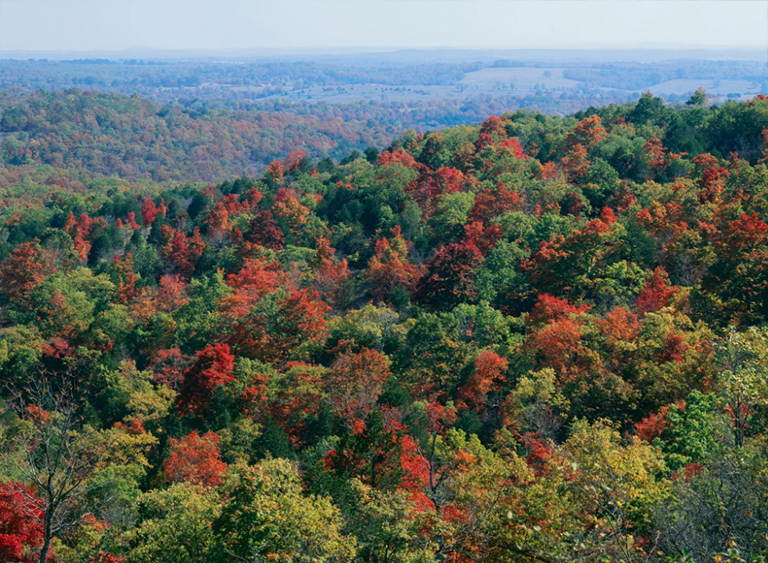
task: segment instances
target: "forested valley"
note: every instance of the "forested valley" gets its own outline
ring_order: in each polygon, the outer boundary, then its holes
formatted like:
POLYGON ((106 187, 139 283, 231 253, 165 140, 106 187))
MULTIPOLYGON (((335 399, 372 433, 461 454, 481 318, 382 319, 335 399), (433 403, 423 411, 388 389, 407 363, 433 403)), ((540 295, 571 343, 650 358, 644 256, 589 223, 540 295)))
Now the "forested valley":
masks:
POLYGON ((415 127, 433 129, 481 121, 489 115, 501 112, 505 106, 499 101, 482 100, 471 103, 428 103, 411 106, 364 103, 328 104, 299 104, 283 99, 260 104, 215 102, 207 103, 200 100, 178 101, 161 106, 138 96, 127 96, 91 91, 68 90, 60 92, 0 93, 0 135, 3 161, 21 174, 14 174, 15 180, 32 171, 19 166, 30 165, 37 171, 40 164, 67 171, 78 176, 117 176, 124 180, 181 181, 219 181, 261 172, 273 161, 300 150, 312 158, 332 157, 338 160, 347 157, 358 148, 372 147, 385 148, 401 132, 415 127))
POLYGON ((380 122, 361 104, 349 120, 329 105, 304 113, 275 105, 281 112, 155 103, 133 95, 69 91, 2 94, 0 217, 0 562, 211 563, 222 561, 329 563, 505 562, 760 562, 768 551, 768 97, 710 105, 703 89, 678 106, 647 93, 634 102, 593 107, 566 117, 489 108, 475 126, 435 121, 432 131, 402 133, 410 123, 380 122))

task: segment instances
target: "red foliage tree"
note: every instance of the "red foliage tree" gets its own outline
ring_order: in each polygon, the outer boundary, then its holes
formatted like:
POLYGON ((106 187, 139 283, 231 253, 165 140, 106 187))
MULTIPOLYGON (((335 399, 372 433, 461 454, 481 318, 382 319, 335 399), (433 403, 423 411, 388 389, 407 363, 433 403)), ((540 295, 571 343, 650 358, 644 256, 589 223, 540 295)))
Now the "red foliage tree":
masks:
POLYGON ((466 383, 458 389, 458 408, 468 408, 483 411, 486 407, 486 399, 489 393, 500 390, 504 380, 504 375, 508 368, 508 361, 491 350, 483 350, 475 361, 475 370, 466 383))
POLYGON ((43 500, 38 501, 32 491, 22 483, 14 482, 0 483, 0 560, 4 563, 26 563, 33 560, 43 541, 43 522, 44 514, 40 507, 44 505, 43 500))
POLYGON ((406 288, 410 289, 417 277, 419 272, 418 268, 409 262, 407 257, 408 253, 406 242, 401 234, 399 226, 392 229, 392 235, 391 239, 383 238, 376 243, 374 250, 374 255, 369 262, 368 269, 365 275, 366 279, 372 286, 372 292, 377 300, 384 301, 390 296, 395 288, 401 285, 406 288))
POLYGON ((610 207, 604 207, 601 212, 601 218, 600 216, 601 221, 607 225, 612 225, 617 222, 617 218, 612 208, 610 207))
POLYGON ((244 318, 251 307, 267 294, 278 288, 284 277, 278 263, 268 263, 264 260, 258 259, 246 259, 242 268, 239 272, 227 275, 227 283, 232 289, 232 293, 223 300, 222 309, 230 316, 236 318, 244 318))
POLYGON ((427 271, 419 280, 415 296, 420 302, 431 307, 450 307, 462 301, 474 299, 476 291, 473 278, 476 270, 482 261, 482 256, 478 248, 472 244, 462 243, 452 243, 441 248, 427 265, 427 271))
POLYGON ((73 214, 70 210, 70 212, 64 226, 63 230, 75 238, 86 240, 90 238, 92 234, 94 226, 100 225, 106 229, 106 221, 102 218, 91 219, 86 213, 82 213, 76 221, 73 214))
POLYGON ((44 345, 42 351, 47 356, 58 359, 71 358, 75 356, 76 350, 68 341, 62 338, 54 336, 50 339, 48 344, 44 345))
POLYGON ((540 170, 538 173, 543 180, 551 180, 555 179, 559 177, 561 173, 561 168, 554 162, 547 162, 542 165, 540 170))
POLYGON ((319 300, 317 292, 306 290, 298 290, 290 293, 279 302, 280 317, 278 325, 281 339, 281 347, 286 350, 296 347, 308 340, 315 341, 323 339, 327 330, 327 319, 326 315, 330 308, 319 300))
POLYGON ((597 319, 595 323, 607 338, 609 344, 615 344, 619 342, 632 342, 639 336, 640 323, 637 315, 621 307, 617 307, 605 315, 605 319, 597 319))
POLYGON ((181 388, 184 373, 190 366, 192 362, 192 358, 184 354, 177 348, 158 350, 149 364, 149 368, 154 374, 154 381, 159 384, 163 384, 177 391, 181 388))
POLYGON ((138 292, 136 285, 138 277, 134 272, 134 264, 133 255, 128 253, 122 261, 118 255, 114 255, 114 267, 118 274, 119 279, 117 289, 120 303, 126 303, 135 298, 138 292))
POLYGON ((671 238, 686 230, 688 226, 685 220, 683 207, 675 202, 668 202, 664 204, 654 201, 649 208, 639 211, 636 216, 638 222, 651 234, 665 238, 671 238))
POLYGON ((607 136, 606 130, 602 125, 601 117, 597 115, 593 115, 580 121, 569 134, 566 139, 566 145, 572 149, 577 146, 580 145, 588 150, 591 149, 607 136))
POLYGON ((671 329, 663 344, 663 347, 661 351, 655 358, 660 362, 670 362, 681 363, 683 360, 683 355, 688 348, 682 336, 671 329))
POLYGON ((733 259, 735 255, 740 255, 768 243, 768 223, 759 219, 757 213, 753 213, 752 215, 742 214, 740 219, 729 222, 722 235, 722 241, 720 245, 724 254, 730 255, 729 259, 733 259))
POLYGON ((277 161, 272 161, 269 166, 267 173, 272 180, 277 183, 281 183, 284 175, 284 171, 281 163, 277 161))
POLYGON ((489 146, 492 146, 507 139, 507 135, 504 123, 498 116, 491 116, 482 122, 479 130, 478 139, 475 144, 476 151, 480 151, 489 146))
POLYGON ((535 471, 536 475, 541 476, 548 474, 550 471, 548 468, 548 460, 554 453, 553 447, 549 444, 531 434, 525 436, 525 445, 529 453, 526 458, 527 464, 535 471))
POLYGON ((564 170, 569 181, 573 182, 577 182, 586 176, 588 170, 591 163, 588 157, 588 151, 582 144, 576 144, 561 161, 564 170))
POLYGON ((172 312, 177 310, 186 304, 189 300, 186 296, 186 291, 189 284, 177 274, 165 274, 161 276, 158 284, 159 288, 157 295, 157 303, 160 309, 168 312, 172 312))
POLYGON ((209 236, 221 240, 226 234, 231 232, 233 227, 232 221, 234 217, 256 207, 263 196, 257 189, 253 189, 248 192, 247 197, 243 202, 240 201, 237 194, 230 194, 225 196, 214 205, 209 214, 206 220, 208 227, 209 236))
POLYGON ((464 226, 465 235, 462 244, 475 246, 480 252, 484 256, 495 247, 497 242, 503 237, 503 230, 500 225, 495 224, 485 227, 479 220, 464 226))
POLYGON ((302 164, 306 159, 306 153, 302 151, 294 151, 290 153, 285 161, 285 169, 289 171, 299 169, 302 164))
POLYGON ((160 210, 156 204, 149 197, 144 197, 140 205, 141 212, 144 225, 148 227, 154 222, 157 216, 160 212, 160 210))
POLYGON ((314 278, 314 286, 322 298, 328 302, 333 304, 338 302, 342 294, 343 284, 350 276, 346 258, 336 262, 334 258, 335 249, 330 246, 330 241, 324 237, 319 237, 316 242, 317 262, 317 267, 314 278))
POLYGON ((553 368, 558 374, 561 382, 574 381, 583 368, 582 361, 586 351, 581 344, 582 336, 579 323, 570 318, 562 318, 546 325, 531 336, 528 345, 542 357, 545 366, 553 368))
POLYGON ((267 210, 263 210, 258 213, 250 222, 244 236, 246 242, 262 246, 274 250, 282 250, 285 239, 283 232, 278 225, 271 212, 267 210))
POLYGON ((709 154, 699 154, 691 160, 695 164, 700 176, 697 182, 702 189, 701 200, 714 202, 717 201, 724 188, 724 182, 730 175, 728 171, 724 167, 719 165, 718 159, 709 154))
POLYGON ((521 159, 527 159, 528 157, 523 148, 518 137, 514 137, 501 142, 499 146, 505 148, 511 152, 516 158, 521 159))
POLYGON ((666 148, 662 144, 660 139, 654 137, 648 140, 642 148, 643 155, 650 173, 649 178, 656 173, 662 173, 669 167, 673 160, 679 159, 687 155, 687 153, 668 153, 666 148))
POLYGON ((378 158, 378 165, 381 167, 391 164, 400 164, 409 168, 416 168, 420 166, 413 157, 401 148, 397 148, 392 151, 385 151, 380 154, 378 158))
POLYGON ((87 260, 92 246, 90 241, 82 239, 79 237, 74 237, 73 244, 74 250, 78 257, 80 263, 82 264, 86 262, 87 260))
POLYGON ((46 267, 44 261, 43 252, 38 242, 34 241, 19 245, 0 267, 0 290, 11 300, 26 300, 31 292, 43 282, 46 274, 46 267))
POLYGON ((368 348, 364 348, 356 353, 349 352, 341 354, 332 364, 328 380, 328 391, 330 400, 336 411, 345 416, 354 415, 359 418, 363 418, 372 411, 383 388, 392 375, 387 357, 380 352, 368 348))
POLYGON ((276 361, 284 359, 290 353, 303 348, 307 345, 323 341, 327 335, 327 313, 331 308, 319 299, 317 292, 313 290, 293 290, 278 301, 276 311, 272 314, 256 312, 250 314, 238 324, 230 340, 240 353, 266 361, 276 361))
POLYGON ((437 189, 437 194, 446 194, 455 193, 462 190, 472 179, 465 176, 462 172, 454 168, 448 167, 441 167, 433 173, 433 179, 437 189))
POLYGON ((657 267, 654 271, 653 275, 650 279, 644 286, 637 298, 636 303, 636 307, 638 314, 642 315, 648 312, 658 310, 666 306, 672 296, 676 294, 680 289, 676 286, 669 286, 666 277, 666 273, 661 267, 657 267))
POLYGON ((265 374, 255 373, 250 379, 241 396, 241 400, 243 408, 243 412, 245 415, 253 418, 263 413, 268 404, 269 398, 269 376, 265 374))
POLYGON ((425 166, 419 164, 419 174, 416 179, 408 183, 404 188, 410 199, 417 202, 424 218, 429 217, 434 213, 438 200, 440 188, 434 176, 433 172, 425 166))
POLYGON ((184 277, 189 278, 193 272, 196 264, 205 249, 205 244, 201 237, 198 229, 195 229, 193 236, 189 239, 183 231, 174 229, 164 224, 161 229, 161 235, 162 239, 168 241, 162 246, 160 253, 162 258, 171 265, 184 277))
POLYGON ((127 217, 127 223, 128 227, 133 230, 136 230, 140 228, 139 224, 136 221, 136 213, 134 212, 128 212, 127 217))
POLYGON ((170 483, 189 482, 211 487, 218 485, 221 481, 221 477, 226 471, 227 465, 221 460, 218 435, 214 432, 210 431, 201 436, 194 431, 188 435, 178 440, 172 438, 169 440, 170 450, 168 457, 163 462, 162 471, 164 480, 170 483))
POLYGON ((372 487, 384 490, 391 490, 401 487, 408 489, 415 489, 425 484, 425 465, 417 454, 418 445, 412 437, 408 434, 397 413, 387 409, 379 409, 368 414, 364 420, 351 420, 352 432, 343 436, 336 449, 329 451, 324 460, 326 468, 344 476, 355 476, 372 487))
POLYGON ((534 325, 540 325, 559 320, 568 318, 573 314, 578 314, 586 312, 591 308, 587 305, 582 305, 578 307, 573 306, 566 299, 560 299, 548 294, 542 294, 538 296, 538 300, 532 309, 529 316, 529 321, 534 325))
POLYGON ((523 201, 522 197, 516 191, 510 191, 505 184, 499 182, 493 189, 487 188, 476 195, 475 202, 470 212, 468 217, 470 221, 478 221, 487 222, 494 217, 499 216, 511 211, 517 211, 521 208, 523 201))
POLYGON ((234 366, 234 357, 231 353, 229 345, 217 343, 213 345, 208 344, 205 349, 196 353, 196 361, 184 374, 184 379, 177 400, 177 405, 181 414, 192 414, 200 416, 206 413, 208 404, 217 388, 234 380, 233 370, 234 366))
POLYGON ((214 206, 209 215, 206 221, 208 225, 210 236, 220 236, 228 232, 232 226, 230 222, 230 213, 224 201, 218 201, 214 206))
POLYGON ((311 212, 309 208, 304 205, 300 202, 300 198, 301 194, 298 190, 281 188, 275 196, 275 202, 271 209, 274 216, 286 222, 292 232, 299 233, 303 225, 305 225, 311 212))
POLYGON ((647 162, 648 167, 651 171, 658 172, 665 170, 669 164, 666 155, 666 149, 658 138, 655 137, 648 140, 644 145, 642 149, 647 162))
POLYGON ((196 228, 193 233, 193 236, 187 240, 186 260, 181 264, 180 268, 183 274, 187 275, 187 277, 191 275, 197 262, 202 255, 205 248, 205 244, 201 237, 198 229, 196 228))
MULTIPOLYGON (((543 291, 554 293, 567 293, 574 288, 578 280, 585 277, 600 264, 608 261, 614 248, 612 236, 613 224, 608 223, 601 218, 590 221, 581 229, 574 229, 567 236, 554 235, 548 240, 540 242, 538 250, 531 259, 521 264, 528 273, 529 280, 543 291)), ((609 215, 604 219, 611 220, 609 215)))
POLYGON ((641 439, 650 442, 661 435, 663 432, 669 425, 666 419, 666 415, 669 407, 665 406, 657 413, 653 413, 643 419, 635 425, 636 435, 641 439))
POLYGON ((439 200, 442 195, 454 193, 464 190, 478 181, 472 176, 465 176, 461 171, 448 167, 443 167, 433 172, 424 165, 417 164, 419 175, 415 180, 408 183, 405 190, 411 198, 419 204, 424 217, 428 217, 432 215, 439 200))
MULTIPOLYGON (((78 222, 74 217, 74 213, 70 210, 68 214, 67 218, 63 227, 63 230, 72 236, 77 236, 77 234, 74 230, 78 222)), ((83 214, 86 218, 87 218, 87 214, 83 214)))

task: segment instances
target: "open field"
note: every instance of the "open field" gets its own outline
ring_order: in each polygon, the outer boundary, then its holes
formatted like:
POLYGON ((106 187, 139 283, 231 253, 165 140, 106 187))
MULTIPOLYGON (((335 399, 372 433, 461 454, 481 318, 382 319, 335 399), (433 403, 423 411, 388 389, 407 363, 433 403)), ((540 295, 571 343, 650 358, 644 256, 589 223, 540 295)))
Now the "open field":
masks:
POLYGON ((700 87, 704 87, 709 94, 723 96, 731 93, 748 94, 756 94, 760 92, 760 84, 754 81, 744 80, 718 80, 696 79, 677 79, 663 82, 652 86, 648 89, 655 95, 666 95, 674 93, 684 93, 694 91, 700 87))
POLYGON ((578 88, 578 81, 563 78, 563 68, 543 68, 513 67, 511 68, 487 68, 466 74, 459 84, 477 86, 493 86, 499 84, 514 84, 516 89, 526 90, 543 89, 554 89, 558 88, 573 89, 578 88))

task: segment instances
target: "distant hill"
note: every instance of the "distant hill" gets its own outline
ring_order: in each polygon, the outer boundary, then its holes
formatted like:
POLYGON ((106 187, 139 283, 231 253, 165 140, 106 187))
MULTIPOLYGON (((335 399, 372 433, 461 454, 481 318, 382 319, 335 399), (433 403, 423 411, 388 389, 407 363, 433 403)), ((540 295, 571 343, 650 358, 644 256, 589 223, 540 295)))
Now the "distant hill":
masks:
MULTIPOLYGON (((342 158, 354 150, 362 151, 371 146, 381 149, 404 130, 411 128, 422 131, 456 125, 477 123, 489 114, 498 114, 524 107, 535 109, 546 107, 568 113, 584 107, 584 100, 538 96, 523 103, 513 98, 482 98, 412 103, 363 102, 339 104, 295 102, 288 100, 272 100, 259 103, 190 101, 161 105, 139 97, 90 91, 67 90, 55 92, 0 93, 2 161, 7 165, 45 164, 91 175, 116 176, 126 179, 201 181, 238 177, 244 173, 262 170, 272 160, 285 158, 293 151, 303 151, 313 158, 342 158)), ((605 101, 594 97, 593 103, 605 101)))

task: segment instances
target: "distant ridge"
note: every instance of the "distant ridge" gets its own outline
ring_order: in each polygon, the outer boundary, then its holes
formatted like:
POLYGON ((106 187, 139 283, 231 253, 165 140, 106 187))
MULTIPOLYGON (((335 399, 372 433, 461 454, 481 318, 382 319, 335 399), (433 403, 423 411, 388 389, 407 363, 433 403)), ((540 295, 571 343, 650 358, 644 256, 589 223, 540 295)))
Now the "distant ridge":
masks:
POLYGON ((335 60, 347 62, 358 60, 369 60, 399 62, 449 62, 490 61, 500 58, 515 58, 525 60, 579 60, 601 62, 624 61, 652 62, 673 59, 732 60, 744 60, 767 61, 768 53, 764 48, 703 48, 676 47, 672 45, 638 45, 634 46, 561 48, 544 49, 540 48, 522 49, 462 49, 444 48, 426 49, 350 48, 290 50, 286 49, 218 50, 155 49, 147 47, 139 47, 117 51, 42 51, 8 50, 0 51, 0 59, 44 59, 62 61, 67 60, 90 59, 128 60, 132 59, 211 62, 221 60, 228 62, 243 61, 302 60, 331 62, 335 60))

